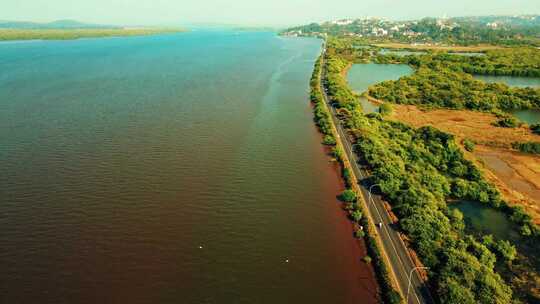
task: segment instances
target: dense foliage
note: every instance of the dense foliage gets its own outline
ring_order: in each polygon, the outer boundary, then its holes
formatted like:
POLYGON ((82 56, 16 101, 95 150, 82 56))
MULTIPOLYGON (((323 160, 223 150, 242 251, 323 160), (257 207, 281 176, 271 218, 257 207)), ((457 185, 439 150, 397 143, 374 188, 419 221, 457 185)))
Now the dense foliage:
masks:
POLYGON ((487 17, 467 17, 443 19, 429 18, 424 18, 420 20, 402 21, 395 21, 373 18, 317 23, 285 29, 284 33, 300 35, 326 35, 346 37, 352 36, 365 38, 367 37, 373 41, 385 41, 411 43, 436 43, 468 45, 475 44, 534 45, 539 44, 540 28, 540 18, 536 16, 489 16, 487 17))
POLYGON ((512 88, 500 83, 487 83, 476 80, 470 75, 464 72, 452 70, 435 62, 431 64, 421 64, 415 74, 401 78, 395 81, 388 81, 372 86, 369 90, 369 94, 378 99, 394 103, 419 105, 457 109, 467 109, 483 111, 491 111, 499 109, 506 110, 526 108, 540 108, 540 89, 524 88, 512 88))
POLYGON ((383 121, 376 117, 370 118, 357 116, 351 118, 351 130, 356 137, 358 155, 373 169, 373 182, 379 184, 382 191, 393 204, 393 209, 400 219, 400 226, 410 237, 424 264, 431 268, 433 283, 442 302, 455 304, 458 299, 465 303, 509 303, 512 297, 512 291, 494 270, 496 257, 486 246, 465 235, 463 217, 458 210, 450 211, 446 202, 451 199, 466 199, 498 205, 502 204, 498 192, 483 180, 480 173, 469 161, 465 160, 459 148, 454 142, 453 137, 429 127, 416 130, 400 123, 383 121))
MULTIPOLYGON (((350 170, 345 165, 343 158, 343 152, 336 144, 335 137, 332 130, 331 119, 325 105, 325 102, 321 90, 320 76, 322 76, 321 64, 323 59, 321 56, 316 62, 310 83, 311 89, 311 100, 314 105, 314 109, 315 121, 320 130, 324 135, 324 143, 331 145, 330 141, 332 141, 334 146, 332 150, 333 155, 340 165, 344 181, 347 188, 340 196, 341 200, 347 203, 346 208, 352 221, 361 227, 366 227, 366 230, 358 228, 354 232, 355 237, 365 239, 369 255, 364 257, 365 262, 373 263, 378 281, 381 288, 381 294, 385 303, 393 304, 397 304, 401 303, 401 297, 397 291, 392 286, 387 267, 384 263, 379 249, 374 237, 373 232, 370 232, 370 224, 368 218, 363 216, 363 210, 357 200, 358 198, 357 194, 352 188, 354 182, 350 170)), ((353 105, 352 109, 356 109, 353 105)))
MULTIPOLYGON (((415 249, 424 264, 430 267, 430 284, 442 303, 512 303, 514 294, 508 283, 514 287, 513 274, 506 268, 517 259, 517 249, 509 242, 488 237, 477 239, 467 233, 461 212, 448 208, 449 201, 460 200, 483 203, 508 214, 509 219, 518 224, 518 229, 527 240, 540 236, 540 231, 526 212, 521 207, 511 207, 504 202, 496 188, 484 180, 480 171, 466 159, 452 136, 431 127, 415 129, 401 123, 385 121, 380 114, 363 115, 360 107, 352 105, 349 99, 345 102, 335 102, 342 119, 356 141, 355 149, 362 160, 372 171, 371 183, 381 184, 381 192, 393 206, 393 210, 399 218, 400 227, 409 236, 415 249), (504 268, 504 279, 497 272, 504 268)), ((469 74, 431 59, 429 63, 416 63, 418 78, 406 77, 394 82, 386 82, 373 88, 392 86, 388 92, 378 91, 389 96, 398 95, 412 103, 432 106, 496 111, 513 108, 538 107, 538 90, 524 89, 513 89, 503 85, 492 85, 474 80, 469 74)), ((329 50, 327 54, 328 62, 336 63, 332 74, 334 83, 341 84, 343 80, 343 72, 354 58, 341 57, 345 54, 351 56, 350 46, 342 50, 329 50)), ((474 143, 467 140, 463 143, 469 151, 474 149, 474 143)), ((360 214, 352 215, 355 220, 360 214)), ((381 98, 394 102, 391 98, 381 98)))

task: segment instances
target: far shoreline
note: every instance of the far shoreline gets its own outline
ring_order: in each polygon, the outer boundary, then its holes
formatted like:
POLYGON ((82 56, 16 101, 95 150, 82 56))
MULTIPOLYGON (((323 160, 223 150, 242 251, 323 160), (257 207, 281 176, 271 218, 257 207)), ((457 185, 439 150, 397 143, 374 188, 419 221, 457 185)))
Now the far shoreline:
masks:
POLYGON ((14 29, 0 28, 0 43, 5 42, 57 41, 99 38, 127 37, 144 36, 149 36, 165 34, 183 33, 188 31, 187 29, 179 28, 139 28, 135 29, 131 28, 109 29, 14 29))

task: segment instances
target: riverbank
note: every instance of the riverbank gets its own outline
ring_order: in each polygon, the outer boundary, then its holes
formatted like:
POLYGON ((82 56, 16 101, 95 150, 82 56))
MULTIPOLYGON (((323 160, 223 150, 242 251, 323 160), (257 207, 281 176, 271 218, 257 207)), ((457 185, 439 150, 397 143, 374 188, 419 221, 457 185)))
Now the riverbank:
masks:
MULTIPOLYGON (((357 238, 359 243, 365 250, 362 260, 375 272, 380 288, 377 288, 377 298, 389 303, 398 303, 400 299, 399 287, 395 274, 389 266, 389 258, 382 248, 382 242, 377 234, 375 225, 371 218, 369 209, 359 185, 354 169, 351 165, 343 142, 343 138, 338 131, 335 119, 327 103, 327 97, 323 91, 322 79, 326 72, 324 53, 315 64, 310 84, 311 88, 311 101, 313 106, 314 118, 320 132, 324 135, 323 142, 331 152, 338 165, 338 169, 345 185, 341 198, 344 204, 343 209, 351 221, 353 235, 357 238), (353 193, 353 197, 346 197, 345 193, 353 193)), ((339 71, 343 77, 343 71, 339 71)))
POLYGON ((109 29, 4 29, 0 29, 0 41, 29 40, 72 40, 84 38, 122 37, 129 36, 143 36, 184 32, 188 31, 184 29, 162 28, 131 28, 109 29))
POLYGON ((512 142, 540 142, 540 135, 533 134, 528 127, 508 128, 496 127, 492 125, 498 119, 492 114, 472 111, 439 109, 433 110, 423 110, 415 106, 394 104, 392 113, 388 119, 399 121, 410 125, 416 128, 427 126, 432 126, 456 136, 457 142, 462 144, 465 139, 473 140, 477 145, 473 152, 467 152, 461 144, 463 150, 468 158, 474 161, 485 174, 486 178, 498 188, 503 196, 510 204, 523 206, 533 216, 535 224, 540 224, 540 165, 540 157, 536 155, 521 153, 512 148, 512 142))

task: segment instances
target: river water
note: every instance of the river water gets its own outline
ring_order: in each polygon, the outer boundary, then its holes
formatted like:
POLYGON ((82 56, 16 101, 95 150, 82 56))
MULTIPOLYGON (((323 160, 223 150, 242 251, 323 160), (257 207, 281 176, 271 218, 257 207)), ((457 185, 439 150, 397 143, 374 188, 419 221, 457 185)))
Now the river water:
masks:
POLYGON ((352 229, 335 197, 342 188, 339 177, 320 144, 321 138, 314 127, 308 99, 308 82, 321 42, 313 39, 281 38, 272 33, 194 32, 176 35, 0 44, 0 158, 2 173, 0 180, 0 303, 375 303, 377 290, 371 267, 360 261, 366 250, 351 238, 352 229))

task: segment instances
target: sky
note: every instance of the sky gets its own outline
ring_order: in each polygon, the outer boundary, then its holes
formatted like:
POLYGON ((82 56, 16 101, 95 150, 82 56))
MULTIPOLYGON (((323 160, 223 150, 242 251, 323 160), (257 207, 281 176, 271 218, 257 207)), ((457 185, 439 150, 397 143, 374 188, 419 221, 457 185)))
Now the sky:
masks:
POLYGON ((428 16, 433 17, 454 16, 489 15, 540 14, 540 0, 0 0, 0 20, 51 21, 61 19, 73 19, 86 22, 121 25, 185 25, 199 23, 269 26, 286 26, 346 18, 356 18, 370 16, 384 17, 392 19, 415 19, 428 16))

